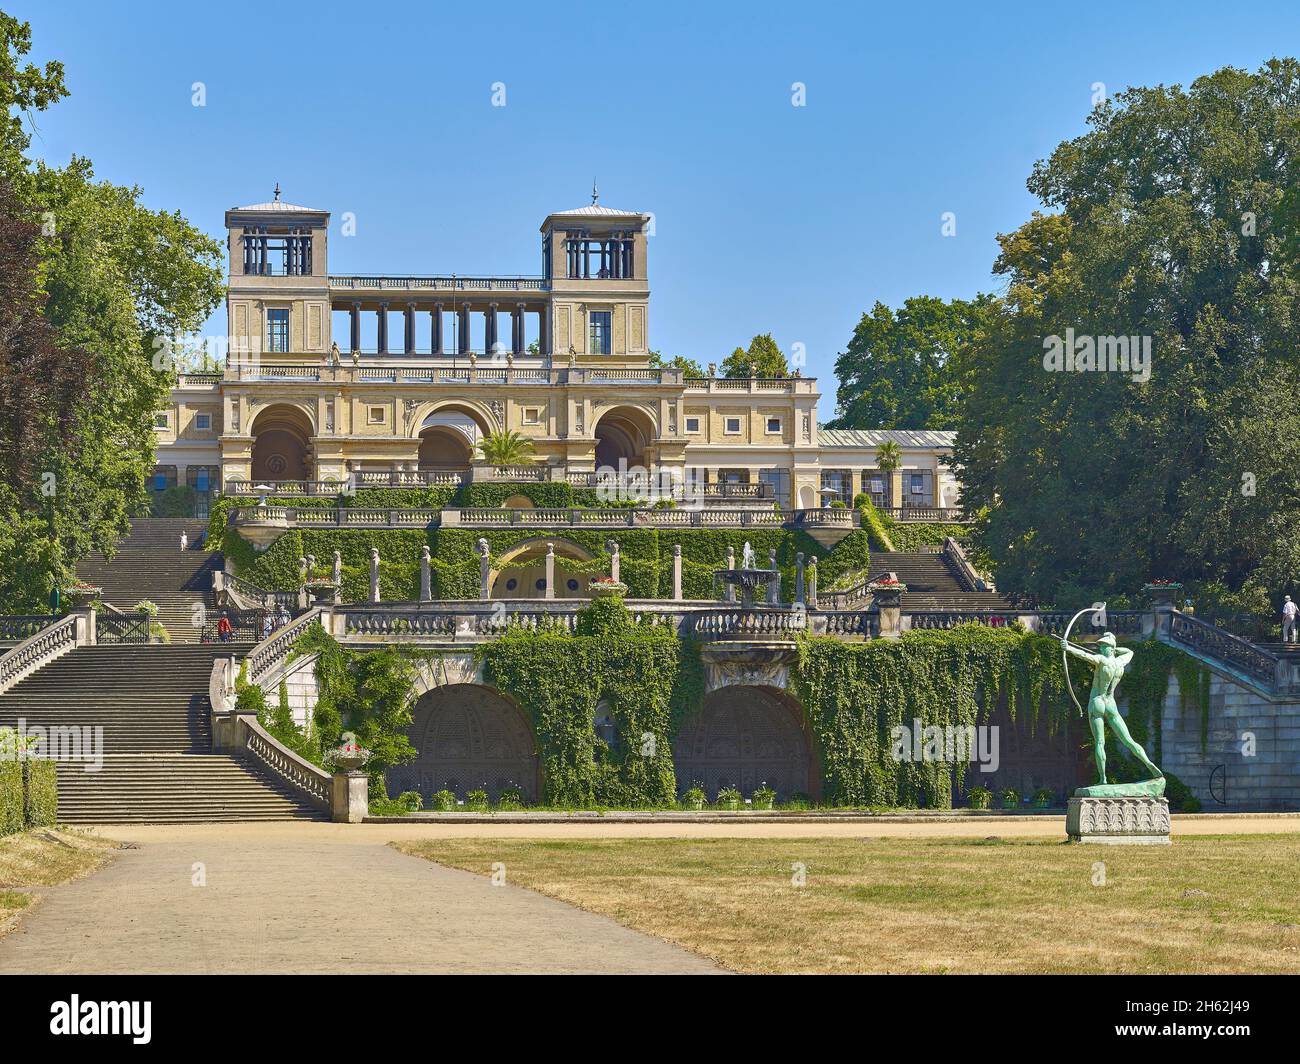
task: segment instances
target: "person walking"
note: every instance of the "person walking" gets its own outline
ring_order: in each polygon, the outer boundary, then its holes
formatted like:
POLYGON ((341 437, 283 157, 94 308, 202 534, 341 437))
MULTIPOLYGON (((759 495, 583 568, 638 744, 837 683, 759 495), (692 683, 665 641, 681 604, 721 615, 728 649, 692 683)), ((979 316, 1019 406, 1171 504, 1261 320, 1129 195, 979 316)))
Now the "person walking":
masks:
POLYGON ((180 534, 180 548, 182 552, 187 551, 189 546, 187 533, 183 530, 180 534))
POLYGON ((1284 643, 1293 643, 1297 641, 1297 607, 1289 595, 1285 595, 1282 610, 1282 638, 1284 643))
POLYGON ((217 633, 219 640, 223 643, 229 642, 232 634, 232 626, 227 614, 223 611, 217 625, 217 633))

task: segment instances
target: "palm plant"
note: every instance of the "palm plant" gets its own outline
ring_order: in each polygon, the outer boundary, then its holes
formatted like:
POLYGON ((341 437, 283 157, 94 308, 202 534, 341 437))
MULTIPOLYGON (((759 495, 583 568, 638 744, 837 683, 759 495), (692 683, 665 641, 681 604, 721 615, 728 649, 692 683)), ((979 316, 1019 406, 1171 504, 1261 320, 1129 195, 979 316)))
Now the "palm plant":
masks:
POLYGON ((896 471, 901 465, 902 456, 899 445, 893 441, 886 441, 878 447, 877 466, 883 473, 890 474, 896 471))
POLYGON ((520 464, 531 461, 534 451, 534 446, 531 440, 517 432, 503 430, 485 435, 478 443, 478 450, 484 462, 494 466, 506 466, 520 464))

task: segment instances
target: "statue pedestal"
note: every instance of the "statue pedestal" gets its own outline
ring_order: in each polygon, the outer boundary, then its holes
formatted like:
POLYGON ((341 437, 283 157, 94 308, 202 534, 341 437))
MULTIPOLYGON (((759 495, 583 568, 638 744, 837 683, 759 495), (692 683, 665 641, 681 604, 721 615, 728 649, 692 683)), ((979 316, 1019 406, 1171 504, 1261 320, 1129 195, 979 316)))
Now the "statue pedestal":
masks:
POLYGON ((1170 817, 1167 799, 1162 797, 1146 796, 1123 797, 1071 797, 1068 802, 1066 826, 1069 841, 1074 842, 1131 845, 1162 845, 1170 843, 1170 817))

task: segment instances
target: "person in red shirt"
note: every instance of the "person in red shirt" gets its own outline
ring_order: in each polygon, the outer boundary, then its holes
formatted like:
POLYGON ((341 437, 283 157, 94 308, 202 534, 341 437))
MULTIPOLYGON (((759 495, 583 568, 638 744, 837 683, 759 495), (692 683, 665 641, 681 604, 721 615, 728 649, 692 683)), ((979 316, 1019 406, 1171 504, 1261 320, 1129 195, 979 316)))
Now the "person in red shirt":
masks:
POLYGON ((217 625, 217 631, 218 637, 221 642, 229 642, 232 632, 232 626, 227 616, 224 612, 220 618, 217 625))

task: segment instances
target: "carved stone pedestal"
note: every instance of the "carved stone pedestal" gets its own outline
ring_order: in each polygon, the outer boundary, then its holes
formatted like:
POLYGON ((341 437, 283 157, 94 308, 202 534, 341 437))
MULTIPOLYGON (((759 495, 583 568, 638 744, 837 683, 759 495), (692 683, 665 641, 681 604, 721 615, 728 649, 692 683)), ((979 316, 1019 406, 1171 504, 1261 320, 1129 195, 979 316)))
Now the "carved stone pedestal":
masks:
POLYGON ((1137 796, 1133 797, 1073 797, 1069 799, 1067 811, 1067 834, 1071 842, 1114 844, 1157 845, 1170 843, 1170 818, 1167 800, 1162 797, 1137 796))

